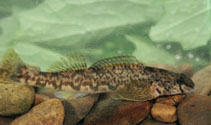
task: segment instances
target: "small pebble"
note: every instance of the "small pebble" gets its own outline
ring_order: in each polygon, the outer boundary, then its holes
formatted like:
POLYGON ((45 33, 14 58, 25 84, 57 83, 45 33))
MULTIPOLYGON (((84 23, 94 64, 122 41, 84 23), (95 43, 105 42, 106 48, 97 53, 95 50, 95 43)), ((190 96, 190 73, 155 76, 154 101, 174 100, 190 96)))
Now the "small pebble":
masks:
POLYGON ((152 108, 151 110, 151 114, 153 118, 159 121, 166 122, 175 122, 177 120, 176 111, 176 107, 171 105, 156 103, 155 103, 152 108))

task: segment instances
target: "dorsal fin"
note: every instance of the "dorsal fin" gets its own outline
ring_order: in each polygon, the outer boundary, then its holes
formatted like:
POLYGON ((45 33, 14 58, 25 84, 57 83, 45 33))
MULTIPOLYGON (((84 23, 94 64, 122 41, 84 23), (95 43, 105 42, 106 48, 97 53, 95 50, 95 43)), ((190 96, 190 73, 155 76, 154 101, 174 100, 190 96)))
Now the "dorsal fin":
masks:
POLYGON ((128 64, 132 64, 130 63, 135 64, 142 64, 135 58, 137 57, 126 55, 122 56, 118 56, 106 58, 100 60, 91 65, 92 68, 100 68, 111 65, 115 65, 128 64))
POLYGON ((0 79, 5 79, 9 80, 11 76, 17 73, 20 68, 20 67, 24 67, 25 65, 22 60, 15 51, 15 50, 11 48, 12 49, 8 49, 3 57, 2 62, 0 62, 0 79))
POLYGON ((75 54, 72 56, 61 57, 61 60, 52 64, 48 70, 50 72, 68 71, 69 70, 77 70, 86 69, 87 67, 87 66, 84 55, 80 54, 76 53, 78 54, 75 54))

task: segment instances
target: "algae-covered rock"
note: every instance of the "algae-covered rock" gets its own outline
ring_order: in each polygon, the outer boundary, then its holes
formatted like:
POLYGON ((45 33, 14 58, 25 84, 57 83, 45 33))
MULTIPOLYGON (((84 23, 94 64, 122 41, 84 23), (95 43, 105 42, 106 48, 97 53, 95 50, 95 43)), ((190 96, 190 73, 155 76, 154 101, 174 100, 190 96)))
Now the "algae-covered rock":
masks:
POLYGON ((90 113, 85 119, 84 121, 84 125, 133 125, 137 124, 147 117, 150 111, 150 104, 148 101, 142 102, 132 102, 126 101, 114 100, 110 98, 106 99, 97 103, 90 113))
POLYGON ((64 108, 61 101, 58 99, 49 99, 49 100, 42 102, 44 103, 39 104, 34 107, 27 113, 19 117, 12 122, 11 125, 61 125, 63 124, 64 116, 64 108))
POLYGON ((27 112, 30 108, 34 100, 34 96, 35 94, 34 89, 30 86, 14 84, 0 84, 0 115, 3 116, 8 116, 17 114, 21 114, 27 112))

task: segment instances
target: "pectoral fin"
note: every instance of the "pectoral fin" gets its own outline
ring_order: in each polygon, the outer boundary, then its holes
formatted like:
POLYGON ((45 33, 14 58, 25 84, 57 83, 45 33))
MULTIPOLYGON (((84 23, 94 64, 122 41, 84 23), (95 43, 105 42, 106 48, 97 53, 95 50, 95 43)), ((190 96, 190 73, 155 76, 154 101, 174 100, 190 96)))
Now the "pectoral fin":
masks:
POLYGON ((82 93, 71 92, 63 91, 58 91, 54 92, 54 95, 59 98, 66 99, 76 99, 77 98, 86 96, 88 94, 82 93))
POLYGON ((118 100, 136 101, 146 101, 154 98, 153 97, 153 96, 150 90, 150 83, 146 82, 139 82, 135 81, 134 83, 127 84, 127 85, 117 90, 112 98, 118 100))

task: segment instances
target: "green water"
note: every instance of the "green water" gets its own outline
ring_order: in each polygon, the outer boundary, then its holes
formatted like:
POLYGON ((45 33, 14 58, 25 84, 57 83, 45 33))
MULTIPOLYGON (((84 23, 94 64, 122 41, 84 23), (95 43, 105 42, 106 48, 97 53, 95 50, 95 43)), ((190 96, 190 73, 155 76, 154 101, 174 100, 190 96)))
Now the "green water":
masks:
POLYGON ((63 56, 69 55, 73 53, 83 53, 86 57, 89 65, 99 59, 119 55, 134 55, 142 62, 146 64, 153 63, 164 63, 173 65, 177 65, 183 63, 191 63, 197 70, 211 63, 211 5, 209 0, 121 0, 0 0, 0 58, 8 48, 14 48, 24 61, 29 64, 40 66, 42 70, 46 70, 51 64, 58 60, 63 56))

